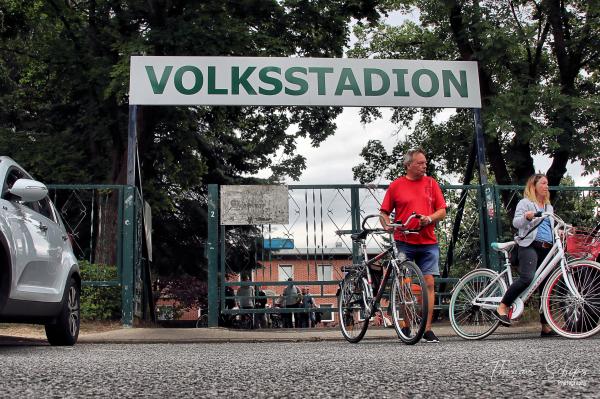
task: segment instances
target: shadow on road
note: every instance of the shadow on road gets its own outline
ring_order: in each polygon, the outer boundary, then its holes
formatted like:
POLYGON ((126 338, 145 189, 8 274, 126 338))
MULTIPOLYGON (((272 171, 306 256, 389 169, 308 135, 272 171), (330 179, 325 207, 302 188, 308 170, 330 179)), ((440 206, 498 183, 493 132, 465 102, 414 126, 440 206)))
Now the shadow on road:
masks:
POLYGON ((47 340, 43 339, 30 338, 22 337, 8 336, 0 335, 0 347, 26 346, 49 346, 47 340))

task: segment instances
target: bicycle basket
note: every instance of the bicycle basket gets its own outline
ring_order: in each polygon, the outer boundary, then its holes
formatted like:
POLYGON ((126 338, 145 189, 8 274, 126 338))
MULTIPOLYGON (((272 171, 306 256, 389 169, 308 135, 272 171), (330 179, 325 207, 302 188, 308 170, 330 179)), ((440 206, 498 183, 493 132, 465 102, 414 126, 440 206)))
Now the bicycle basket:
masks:
POLYGON ((592 229, 581 227, 576 227, 569 231, 566 240, 566 253, 572 257, 583 259, 596 259, 600 253, 600 232, 592 229))

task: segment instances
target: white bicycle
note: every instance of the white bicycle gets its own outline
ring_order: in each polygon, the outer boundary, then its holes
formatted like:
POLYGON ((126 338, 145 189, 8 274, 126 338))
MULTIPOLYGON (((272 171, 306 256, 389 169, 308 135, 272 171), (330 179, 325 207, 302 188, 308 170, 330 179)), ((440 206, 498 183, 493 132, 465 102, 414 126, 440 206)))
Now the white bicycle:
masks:
MULTIPOLYGON (((573 228, 553 213, 539 212, 534 217, 551 218, 555 221, 554 232, 554 244, 538 269, 531 284, 514 302, 509 311, 509 319, 516 319, 522 315, 525 303, 549 275, 541 296, 541 308, 550 327, 559 335, 574 339, 590 337, 600 331, 600 263, 589 260, 566 261, 564 249, 564 241, 573 228)), ((516 249, 516 241, 501 243, 492 243, 491 247, 504 255, 504 270, 499 273, 489 269, 476 269, 462 277, 453 290, 449 310, 451 325, 458 335, 465 339, 472 340, 482 339, 493 333, 500 323, 493 313, 498 306, 507 289, 513 282, 509 254, 512 249, 516 249)))

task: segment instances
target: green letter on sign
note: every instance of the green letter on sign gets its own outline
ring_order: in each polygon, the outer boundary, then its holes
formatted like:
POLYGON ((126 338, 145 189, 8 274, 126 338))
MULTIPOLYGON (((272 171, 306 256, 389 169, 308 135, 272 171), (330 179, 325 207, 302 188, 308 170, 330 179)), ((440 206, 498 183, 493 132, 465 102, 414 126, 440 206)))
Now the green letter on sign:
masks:
POLYGON ((248 81, 248 79, 252 73, 257 67, 252 66, 247 68, 240 77, 239 71, 239 67, 235 66, 232 69, 232 79, 231 77, 232 85, 232 94, 239 95, 240 90, 239 89, 240 85, 243 86, 246 91, 249 95, 256 95, 256 91, 253 88, 248 81))
POLYGON ((288 82, 295 85, 299 86, 299 88, 295 90, 286 87, 285 92, 286 94, 295 96, 302 95, 306 93, 308 89, 308 84, 305 80, 294 75, 294 73, 301 73, 305 75, 307 74, 307 69, 302 67, 292 67, 287 69, 285 73, 285 77, 288 82))
POLYGON ((354 76, 351 68, 343 68, 340 74, 337 87, 335 93, 336 96, 340 95, 346 90, 352 90, 355 96, 362 96, 356 80, 355 76, 354 76))
POLYGON ((216 88, 216 68, 213 66, 209 66, 208 69, 208 91, 207 89, 208 94, 228 94, 227 89, 223 88, 222 89, 216 88))
POLYGON ((370 68, 364 68, 365 96, 380 96, 384 94, 388 91, 390 84, 390 80, 388 76, 384 71, 380 69, 370 68), (382 87, 377 90, 373 90, 372 75, 378 75, 381 79, 382 83, 382 87))
POLYGON ((197 67, 188 65, 189 66, 184 66, 178 69, 174 77, 175 88, 182 94, 187 95, 191 95, 195 94, 199 92, 202 86, 203 82, 203 78, 202 73, 197 67), (193 86, 189 90, 183 86, 183 75, 187 72, 192 72, 194 75, 195 81, 193 86))
POLYGON ((450 82, 461 97, 468 97, 468 91, 467 82, 466 71, 462 70, 460 72, 460 84, 451 70, 442 70, 443 83, 444 93, 444 97, 451 97, 450 88, 450 82))
POLYGON ((263 82, 274 87, 271 89, 264 89, 261 87, 259 87, 259 93, 265 95, 275 95, 281 92, 282 88, 282 83, 278 79, 268 75, 269 72, 275 72, 281 75, 281 69, 278 67, 269 66, 271 67, 266 67, 262 68, 259 72, 259 79, 263 82))
POLYGON ((325 73, 333 73, 333 68, 325 67, 309 67, 309 73, 315 73, 317 74, 318 84, 318 95, 325 95, 326 93, 325 73))
POLYGON ((397 83, 397 91, 394 92, 394 96, 406 97, 410 94, 406 91, 405 86, 405 76, 408 72, 408 70, 406 69, 393 69, 392 72, 396 75, 397 83))
POLYGON ((439 88, 439 80, 435 73, 430 70, 424 69, 418 69, 412 77, 412 87, 416 94, 422 97, 429 97, 434 96, 438 92, 439 88), (420 86, 420 79, 422 75, 427 75, 431 81, 431 87, 429 91, 423 91, 420 86))
POLYGON ((157 81, 156 75, 153 66, 145 66, 146 71, 154 94, 162 94, 164 91, 167 82, 171 72, 174 66, 166 66, 161 77, 160 82, 157 81))

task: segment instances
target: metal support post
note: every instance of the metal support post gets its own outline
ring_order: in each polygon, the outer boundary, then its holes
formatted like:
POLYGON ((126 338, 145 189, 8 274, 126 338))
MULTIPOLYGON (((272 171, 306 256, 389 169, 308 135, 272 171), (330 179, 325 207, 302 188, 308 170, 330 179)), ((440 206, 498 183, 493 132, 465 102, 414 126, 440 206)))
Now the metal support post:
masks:
POLYGON ((218 301, 218 242, 219 220, 218 214, 219 210, 219 198, 218 185, 214 184, 208 184, 208 232, 206 252, 208 263, 208 323, 209 327, 218 327, 219 306, 218 301))
MULTIPOLYGON (((351 187, 351 214, 352 232, 359 232, 361 227, 360 222, 360 210, 359 187, 351 187)), ((361 263, 360 262, 359 245, 355 242, 353 242, 352 251, 353 264, 361 263)))
POLYGON ((481 109, 475 107, 473 110, 476 135, 477 155, 479 170, 479 177, 482 196, 481 197, 482 201, 480 214, 483 222, 484 231, 483 231, 485 246, 484 250, 485 258, 485 263, 487 267, 498 268, 498 259, 497 254, 490 252, 490 244, 497 240, 497 222, 495 216, 495 210, 492 187, 488 182, 487 169, 485 159, 485 150, 483 126, 481 115, 481 109))
POLYGON ((128 139, 127 156, 127 185, 135 186, 136 169, 137 139, 137 119, 138 105, 129 105, 128 139))
POLYGON ((133 323, 134 299, 134 264, 135 260, 134 255, 135 247, 134 243, 135 233, 135 188, 132 186, 127 186, 122 189, 123 217, 123 227, 122 231, 123 235, 123 243, 121 279, 122 289, 122 324, 127 327, 132 327, 133 323))

